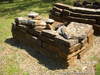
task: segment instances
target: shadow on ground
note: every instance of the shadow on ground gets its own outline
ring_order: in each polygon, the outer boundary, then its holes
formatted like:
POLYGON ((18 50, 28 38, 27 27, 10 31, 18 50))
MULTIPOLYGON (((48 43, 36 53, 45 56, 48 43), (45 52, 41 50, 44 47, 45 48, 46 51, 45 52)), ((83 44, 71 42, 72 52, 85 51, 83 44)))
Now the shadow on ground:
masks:
POLYGON ((8 38, 10 39, 7 39, 4 41, 12 46, 14 46, 18 48, 26 50, 32 57, 38 59, 39 60, 39 64, 40 64, 46 67, 51 70, 63 69, 67 69, 66 68, 63 63, 53 60, 47 57, 40 54, 37 50, 33 50, 33 49, 22 44, 17 42, 15 42, 13 38, 8 38))

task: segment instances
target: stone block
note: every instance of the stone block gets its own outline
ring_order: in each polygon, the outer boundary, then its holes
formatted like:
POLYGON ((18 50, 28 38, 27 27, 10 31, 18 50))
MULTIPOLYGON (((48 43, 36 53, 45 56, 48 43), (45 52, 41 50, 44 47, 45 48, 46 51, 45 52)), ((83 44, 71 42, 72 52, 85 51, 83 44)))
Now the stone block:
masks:
POLYGON ((41 33, 42 36, 46 36, 47 37, 52 38, 58 35, 59 35, 56 31, 50 30, 43 30, 41 33))
POLYGON ((55 3, 55 5, 53 6, 59 7, 57 8, 69 10, 73 12, 81 13, 86 14, 92 14, 95 15, 93 14, 100 15, 100 10, 98 9, 92 9, 86 8, 76 7, 72 6, 59 3, 55 3))

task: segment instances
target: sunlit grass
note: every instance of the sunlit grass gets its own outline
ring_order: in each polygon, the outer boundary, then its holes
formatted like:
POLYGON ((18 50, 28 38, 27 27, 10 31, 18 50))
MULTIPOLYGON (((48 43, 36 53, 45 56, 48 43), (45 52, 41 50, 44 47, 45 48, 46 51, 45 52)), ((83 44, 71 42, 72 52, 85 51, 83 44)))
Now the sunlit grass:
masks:
POLYGON ((100 75, 100 64, 99 62, 96 66, 96 75, 100 75))
MULTIPOLYGON (((10 3, 10 4, 8 3, 4 4, 0 4, 0 52, 1 51, 5 50, 5 48, 1 46, 2 43, 4 43, 4 41, 10 37, 12 37, 11 32, 12 23, 11 25, 12 21, 13 22, 15 17, 22 16, 27 16, 28 13, 32 11, 38 12, 39 13, 43 16, 47 16, 47 12, 48 14, 50 7, 51 9, 52 4, 46 3, 47 4, 43 3, 39 3, 38 1, 40 0, 35 0, 31 1, 23 2, 25 1, 17 3, 10 3), (36 2, 36 4, 31 4, 35 2, 36 2)), ((0 57, 0 60, 1 58, 3 63, 3 61, 5 62, 1 65, 0 66, 0 75, 29 75, 29 73, 27 72, 23 72, 20 68, 18 62, 16 62, 16 59, 14 57, 18 57, 17 56, 13 54, 11 54, 10 56, 9 54, 10 58, 7 56, 4 56, 0 57), (15 56, 13 57, 12 57, 12 55, 13 55, 15 56)))
POLYGON ((20 57, 21 61, 23 59, 19 56, 18 55, 19 54, 14 53, 12 54, 11 54, 3 56, 0 57, 0 75, 29 75, 29 73, 24 71, 20 68, 20 64, 18 62, 18 57, 20 57))
POLYGON ((11 36, 11 22, 14 20, 10 18, 5 19, 7 18, 1 18, 0 16, 0 42, 3 42, 7 37, 11 36))

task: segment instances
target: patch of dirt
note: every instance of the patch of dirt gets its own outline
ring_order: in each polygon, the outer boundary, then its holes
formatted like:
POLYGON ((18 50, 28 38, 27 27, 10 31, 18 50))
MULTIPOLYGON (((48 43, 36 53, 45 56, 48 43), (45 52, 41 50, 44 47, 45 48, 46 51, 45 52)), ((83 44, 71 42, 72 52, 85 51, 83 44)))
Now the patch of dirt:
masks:
MULTIPOLYGON (((19 44, 16 45, 13 41, 10 41, 10 43, 5 42, 5 43, 0 44, 0 46, 4 48, 4 50, 0 51, 0 60, 1 58, 2 57, 7 56, 11 59, 15 61, 19 64, 21 70, 22 68, 23 72, 28 72, 29 74, 30 75, 63 75, 70 71, 75 72, 79 71, 81 69, 78 67, 70 68, 70 67, 67 69, 63 69, 63 65, 59 64, 48 58, 44 56, 43 56, 35 50, 32 49, 27 47, 22 46, 19 44)), ((84 60, 83 58, 81 62, 85 60, 86 60, 87 57, 92 58, 94 59, 91 59, 89 60, 92 61, 95 59, 93 57, 100 58, 100 47, 99 49, 100 45, 100 38, 99 36, 95 36, 94 44, 93 48, 92 48, 83 56, 84 60)), ((83 65, 85 63, 87 62, 83 62, 83 64, 82 64, 80 64, 81 68, 83 65)), ((79 63, 80 63, 80 61, 76 61, 79 63)), ((86 68, 85 66, 83 69, 86 68)))

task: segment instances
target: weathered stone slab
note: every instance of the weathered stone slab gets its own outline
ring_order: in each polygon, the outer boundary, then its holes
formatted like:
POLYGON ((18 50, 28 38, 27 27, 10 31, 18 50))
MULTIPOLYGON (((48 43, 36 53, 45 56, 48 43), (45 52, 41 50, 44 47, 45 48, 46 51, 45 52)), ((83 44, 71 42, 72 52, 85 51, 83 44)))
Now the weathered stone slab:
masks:
POLYGON ((83 14, 70 12, 70 16, 83 18, 88 19, 100 19, 100 15, 96 15, 88 14, 83 14))
POLYGON ((70 47, 70 52, 72 53, 76 52, 76 51, 81 49, 82 47, 83 46, 79 43, 77 44, 76 44, 70 47))
POLYGON ((52 10, 62 13, 63 10, 57 7, 53 7, 52 10))
POLYGON ((62 13, 57 11, 51 10, 51 13, 50 14, 60 17, 61 17, 62 14, 60 14, 62 13))
POLYGON ((31 35, 39 37, 41 33, 41 31, 37 31, 33 29, 29 29, 27 32, 31 35))
POLYGON ((59 41, 59 44, 62 44, 68 47, 69 47, 73 45, 78 43, 78 40, 74 39, 69 39, 69 40, 64 38, 60 36, 56 36, 55 40, 57 41, 54 41, 58 43, 59 41))
POLYGON ((51 38, 44 36, 39 36, 39 39, 42 41, 52 45, 56 46, 55 41, 53 38, 51 38))
POLYGON ((59 3, 55 3, 57 4, 53 5, 59 8, 69 10, 73 12, 81 13, 86 14, 95 14, 98 15, 96 14, 100 15, 100 10, 98 9, 90 9, 86 8, 76 7, 72 6, 59 3))
POLYGON ((28 26, 33 25, 34 25, 35 22, 25 17, 17 17, 16 19, 15 17, 15 22, 18 26, 19 24, 26 25, 30 25, 28 26))
POLYGON ((54 58, 64 58, 66 56, 66 52, 65 54, 61 49, 60 51, 60 48, 52 45, 46 44, 48 43, 43 43, 43 48, 49 51, 47 52, 50 52, 50 56, 52 56, 54 58))
POLYGON ((33 12, 32 12, 28 14, 28 17, 33 18, 33 19, 39 16, 39 13, 33 12))
POLYGON ((55 7, 51 10, 53 14, 54 13, 59 12, 59 15, 61 13, 64 17, 67 16, 78 17, 88 19, 100 19, 100 15, 87 14, 79 13, 73 12, 69 10, 57 8, 58 7, 55 7))
MULTIPOLYGON (((49 17, 57 21, 62 22, 68 21, 71 22, 78 22, 80 23, 93 24, 91 25, 95 24, 99 25, 100 24, 99 19, 100 21, 100 9, 92 9, 86 8, 76 7, 72 6, 59 3, 57 3, 53 6, 55 7, 51 10, 50 15, 49 17)), ((95 28, 97 28, 96 26, 95 28)))
POLYGON ((19 17, 15 19, 15 23, 18 25, 25 25, 32 28, 39 26, 44 27, 46 27, 46 22, 45 22, 42 20, 36 20, 23 17, 19 17))
POLYGON ((59 35, 56 31, 50 30, 43 30, 41 33, 42 36, 46 36, 52 38, 58 35, 59 35))
MULTIPOLYGON (((51 13, 49 16, 49 18, 51 18, 55 20, 56 21, 61 22, 65 22, 65 19, 61 18, 63 19, 59 19, 62 17, 56 16, 56 15, 51 13)), ((66 21, 67 21, 67 20, 66 19, 66 21)))
POLYGON ((64 18, 65 22, 67 19, 67 21, 76 22, 83 23, 92 24, 96 24, 96 20, 94 19, 87 19, 74 17, 69 16, 67 17, 64 18))
POLYGON ((60 12, 58 16, 57 13, 53 12, 54 13, 51 13, 49 17, 57 21, 64 22, 66 21, 73 22, 85 23, 90 24, 96 24, 97 23, 96 20, 91 18, 92 19, 88 19, 89 17, 88 15, 88 18, 84 18, 84 15, 82 18, 81 16, 79 17, 74 16, 70 15, 72 16, 68 15, 68 13, 61 15, 60 12), (61 18, 63 19, 60 19, 61 18))
POLYGON ((68 49, 69 51, 69 46, 66 44, 70 42, 68 42, 64 43, 67 45, 63 45, 65 44, 61 42, 58 43, 56 40, 56 38, 51 38, 43 36, 41 36, 39 37, 41 41, 48 44, 48 45, 52 45, 58 48, 60 49, 58 50, 60 50, 66 54, 67 52, 68 49))
POLYGON ((33 36, 26 32, 22 30, 18 27, 16 27, 13 31, 12 29, 13 37, 14 39, 22 43, 23 44, 27 45, 31 47, 38 47, 39 46, 40 47, 41 46, 41 42, 37 37, 33 36))

